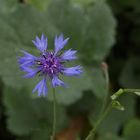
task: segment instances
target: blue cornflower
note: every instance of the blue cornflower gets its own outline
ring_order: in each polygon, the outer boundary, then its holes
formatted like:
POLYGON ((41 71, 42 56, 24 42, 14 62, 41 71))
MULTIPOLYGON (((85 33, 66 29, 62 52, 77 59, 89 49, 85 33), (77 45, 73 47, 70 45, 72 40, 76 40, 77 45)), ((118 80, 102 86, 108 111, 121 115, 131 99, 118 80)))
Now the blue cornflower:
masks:
POLYGON ((77 51, 70 49, 61 54, 61 50, 67 43, 69 39, 69 38, 64 39, 63 35, 62 34, 58 37, 56 36, 54 41, 54 45, 55 47, 53 52, 47 51, 48 44, 47 46, 47 37, 46 37, 42 34, 41 38, 40 39, 37 35, 36 40, 31 41, 33 42, 33 43, 40 52, 40 56, 37 57, 23 50, 21 51, 24 55, 18 59, 19 64, 22 71, 26 72, 25 76, 23 77, 27 78, 31 78, 37 75, 41 76, 42 78, 42 80, 37 84, 33 90, 33 94, 36 91, 38 91, 38 96, 42 95, 43 93, 44 97, 47 93, 48 92, 47 83, 46 83, 48 79, 51 79, 52 87, 54 88, 57 86, 66 86, 66 84, 62 81, 59 78, 60 74, 63 74, 67 76, 76 76, 82 73, 82 67, 78 65, 78 66, 67 68, 65 66, 65 62, 67 61, 74 60, 77 58, 76 55, 77 51))

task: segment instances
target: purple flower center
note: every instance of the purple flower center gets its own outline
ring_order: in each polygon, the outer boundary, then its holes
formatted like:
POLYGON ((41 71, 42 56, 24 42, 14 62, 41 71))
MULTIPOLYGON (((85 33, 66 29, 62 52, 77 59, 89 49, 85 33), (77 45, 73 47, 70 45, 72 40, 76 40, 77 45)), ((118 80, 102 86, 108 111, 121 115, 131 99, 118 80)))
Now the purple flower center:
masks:
POLYGON ((41 73, 48 75, 52 78, 52 76, 57 75, 62 71, 63 67, 63 66, 59 57, 55 56, 54 55, 52 52, 47 52, 46 54, 42 54, 42 55, 38 61, 37 62, 37 63, 39 67, 40 69, 41 67, 41 73))

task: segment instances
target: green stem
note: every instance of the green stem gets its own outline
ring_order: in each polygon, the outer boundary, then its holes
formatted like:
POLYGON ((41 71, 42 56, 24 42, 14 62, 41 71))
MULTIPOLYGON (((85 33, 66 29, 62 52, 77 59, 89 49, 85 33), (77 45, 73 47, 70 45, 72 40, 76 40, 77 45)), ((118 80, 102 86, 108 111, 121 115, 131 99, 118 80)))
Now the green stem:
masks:
POLYGON ((100 115, 98 120, 95 124, 94 128, 90 131, 88 136, 87 136, 85 140, 93 140, 96 132, 100 124, 101 124, 104 119, 108 114, 112 108, 113 106, 114 100, 115 102, 117 98, 123 94, 128 92, 129 93, 133 93, 140 92, 140 89, 119 89, 118 91, 114 93, 111 97, 112 101, 111 102, 108 106, 106 110, 100 115))
POLYGON ((107 67, 104 71, 105 78, 106 82, 106 90, 107 92, 104 98, 103 103, 101 109, 100 114, 101 116, 104 111, 106 107, 108 102, 109 92, 109 78, 108 69, 107 67))
POLYGON ((111 97, 112 100, 115 100, 124 93, 124 89, 119 89, 118 91, 114 93, 111 97))
POLYGON ((136 92, 140 92, 140 89, 124 89, 124 92, 130 92, 131 93, 136 92))
POLYGON ((98 121, 97 121, 94 127, 89 133, 89 134, 86 138, 85 140, 93 140, 97 129, 104 119, 108 114, 111 110, 112 108, 112 103, 114 102, 111 102, 108 106, 107 108, 102 115, 102 117, 101 115, 98 121))
POLYGON ((113 100, 115 100, 120 96, 125 93, 135 93, 136 95, 136 92, 140 92, 140 89, 120 89, 115 93, 111 96, 112 101, 113 100))
POLYGON ((52 135, 51 140, 55 140, 56 128, 56 101, 55 88, 53 88, 53 122, 52 135))

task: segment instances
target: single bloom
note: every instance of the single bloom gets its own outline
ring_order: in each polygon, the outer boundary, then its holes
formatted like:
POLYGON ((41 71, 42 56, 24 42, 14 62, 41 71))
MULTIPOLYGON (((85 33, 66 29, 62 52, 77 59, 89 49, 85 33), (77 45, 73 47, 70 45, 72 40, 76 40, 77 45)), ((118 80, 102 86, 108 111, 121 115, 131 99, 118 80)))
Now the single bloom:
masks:
POLYGON ((40 39, 37 35, 36 40, 31 41, 33 42, 33 43, 39 51, 40 52, 40 56, 35 56, 23 50, 20 51, 24 54, 20 58, 19 56, 18 61, 20 65, 20 69, 26 73, 24 76, 26 78, 31 78, 36 76, 37 75, 41 77, 42 79, 35 87, 33 90, 33 93, 37 91, 38 91, 38 96, 43 95, 47 95, 48 91, 47 84, 47 80, 50 79, 52 84, 53 89, 54 88, 57 86, 66 86, 66 84, 61 80, 59 79, 60 75, 72 76, 76 76, 81 74, 82 72, 82 67, 78 65, 78 66, 71 67, 67 68, 65 65, 65 62, 77 59, 76 55, 77 51, 75 50, 70 49, 66 51, 63 54, 61 51, 67 43, 69 39, 69 38, 64 39, 63 35, 62 34, 58 37, 56 36, 54 40, 54 51, 47 51, 48 45, 47 41, 48 43, 47 37, 43 36, 45 35, 43 33, 40 39))

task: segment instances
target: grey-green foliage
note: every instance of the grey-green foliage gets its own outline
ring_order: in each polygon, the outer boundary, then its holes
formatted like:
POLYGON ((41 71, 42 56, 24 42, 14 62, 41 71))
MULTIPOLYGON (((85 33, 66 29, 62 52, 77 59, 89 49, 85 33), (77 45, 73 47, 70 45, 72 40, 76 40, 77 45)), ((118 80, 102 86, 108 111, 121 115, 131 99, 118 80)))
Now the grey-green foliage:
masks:
POLYGON ((70 37, 70 46, 74 49, 80 49, 81 45, 82 45, 84 40, 85 40, 83 34, 86 28, 86 16, 82 7, 76 5, 76 6, 69 1, 63 0, 53 0, 50 4, 47 11, 48 15, 48 19, 50 22, 52 24, 57 28, 60 33, 64 33, 70 37))
POLYGON ((25 86, 29 85, 25 83, 28 81, 22 80, 21 76, 22 76, 20 72, 19 71, 17 60, 17 58, 20 54, 19 55, 20 49, 22 49, 35 50, 35 46, 34 48, 32 44, 31 46, 31 41, 34 35, 40 32, 39 31, 42 27, 40 22, 37 19, 43 20, 39 13, 36 10, 36 12, 28 7, 20 6, 19 6, 17 10, 14 12, 6 14, 2 14, 1 16, 0 23, 1 34, 0 43, 1 41, 0 50, 0 58, 1 56, 0 64, 1 62, 0 69, 1 69, 0 74, 2 77, 6 85, 9 85, 15 87, 21 87, 27 85, 25 86), (40 28, 36 28, 38 25, 40 28), (30 17, 34 18, 32 19, 32 21, 30 17))
POLYGON ((111 11, 108 5, 104 2, 97 2, 93 5, 88 7, 86 11, 79 5, 73 5, 70 1, 60 0, 54 0, 48 9, 49 10, 49 14, 50 20, 60 31, 65 32, 70 35, 72 42, 73 40, 72 45, 80 50, 81 53, 84 61, 85 61, 87 65, 88 61, 90 64, 93 63, 93 60, 100 61, 104 59, 104 58, 108 53, 112 46, 114 42, 115 32, 116 23, 111 11), (62 1, 63 3, 59 2, 62 1), (59 9, 55 8, 58 7, 59 9))
POLYGON ((51 0, 27 0, 27 4, 29 4, 40 10, 45 10, 49 4, 49 1, 51 0))
MULTIPOLYGON (((41 35, 41 33, 45 33, 49 39, 49 48, 53 49, 52 48, 53 40, 52 42, 54 36, 62 32, 66 37, 69 36, 70 38, 69 45, 64 48, 69 48, 78 49, 80 55, 83 59, 80 63, 82 66, 83 61, 86 62, 91 61, 89 62, 93 63, 92 67, 94 67, 94 64, 93 60, 100 61, 104 59, 113 44, 114 40, 115 25, 115 21, 112 14, 110 9, 106 3, 97 3, 93 6, 89 8, 87 12, 81 7, 75 5, 69 1, 59 0, 55 0, 49 3, 48 11, 39 11, 34 8, 24 4, 22 5, 17 5, 16 10, 9 13, 4 13, 0 11, 1 16, 0 21, 0 31, 1 29, 0 38, 0 69, 0 74, 5 84, 14 88, 28 87, 28 89, 31 93, 31 89, 39 82, 35 80, 23 79, 17 63, 17 58, 20 54, 19 53, 20 49, 24 49, 29 51, 29 52, 37 55, 38 54, 36 49, 30 41, 35 38, 36 35, 41 35)), ((100 86, 102 90, 104 86, 103 84, 95 81, 92 84, 92 77, 88 71, 92 71, 92 68, 83 69, 85 76, 80 78, 85 80, 76 79, 78 80, 71 80, 70 85, 71 90, 61 90, 58 99, 61 103, 70 104, 74 102, 78 99, 82 97, 82 91, 88 89, 93 89, 98 97, 103 97, 105 93, 100 91, 100 86)), ((102 73, 99 69, 99 75, 101 75, 101 79, 104 79, 102 73)))
MULTIPOLYGON (((36 136, 37 137, 43 137, 46 138, 50 136, 51 134, 52 129, 53 113, 52 109, 54 105, 45 98, 36 98, 32 99, 28 92, 24 89, 20 90, 14 90, 10 88, 6 88, 4 92, 4 104, 6 108, 6 114, 8 117, 8 119, 7 124, 10 131, 19 136, 25 135, 33 137, 32 139, 34 140, 36 136), (41 135, 42 132, 42 136, 41 135)), ((64 107, 57 104, 57 130, 59 130, 61 129, 67 124, 68 120, 65 113, 65 109, 64 107)))
MULTIPOLYGON (((93 2, 93 0, 75 0, 71 0, 73 3, 83 5, 81 6, 86 6, 93 2)), ((97 0, 94 0, 95 1, 97 0)))
POLYGON ((1 12, 4 13, 8 13, 12 12, 16 10, 17 6, 19 3, 19 1, 17 0, 0 0, 0 4, 1 12))
MULTIPOLYGON (((97 105, 98 100, 95 100, 89 97, 85 100, 78 100, 83 96, 84 91, 89 90, 101 100, 107 93, 104 76, 100 66, 96 67, 95 62, 99 63, 105 59, 113 45, 115 40, 116 21, 108 4, 103 0, 80 0, 28 0, 27 4, 18 4, 17 1, 11 0, 1 0, 0 9, 0 76, 1 76, 6 88, 4 98, 4 104, 6 108, 6 113, 8 117, 8 127, 12 133, 20 136, 25 135, 32 140, 48 140, 51 133, 52 119, 52 103, 45 98, 34 98, 29 96, 32 90, 39 80, 23 79, 17 63, 17 56, 22 55, 18 52, 21 48, 27 50, 35 55, 39 55, 36 49, 30 41, 35 38, 36 34, 40 36, 43 33, 48 36, 49 44, 49 49, 53 49, 53 37, 63 32, 65 37, 70 37, 70 40, 68 44, 64 49, 72 48, 78 50, 78 55, 80 59, 75 65, 79 64, 84 66, 83 71, 83 76, 74 78, 68 77, 61 78, 67 83, 69 87, 65 89, 60 87, 56 88, 57 100, 59 104, 70 105, 77 101, 81 101, 78 106, 82 108, 86 112, 94 111, 91 116, 91 122, 94 126, 95 121, 94 121, 96 110, 98 113, 101 102, 97 105), (28 90, 22 90, 24 86, 28 90), (8 88, 7 90, 7 85, 14 89, 8 88), (90 67, 86 66, 90 65, 90 67)), ((109 115, 99 129, 98 133, 105 136, 101 136, 101 140, 120 140, 120 138, 111 134, 107 135, 106 133, 117 133, 122 125, 126 124, 128 120, 132 118, 134 114, 134 98, 129 96, 123 98, 121 102, 126 108, 125 112, 114 111, 109 115)), ((120 79, 120 83, 125 87, 139 87, 139 61, 137 58, 134 60, 129 60, 122 72, 120 79)), ((139 123, 138 120, 127 125, 124 131, 124 135, 126 139, 134 139, 138 140, 139 136, 138 132, 139 128, 139 123), (135 132, 135 128, 137 128, 135 132)), ((68 121, 63 107, 58 105, 58 130, 62 129, 66 122, 68 121)), ((118 1, 114 3, 121 3, 121 9, 125 5, 133 5, 135 12, 139 12, 139 4, 137 4, 139 0, 131 1, 133 0, 118 1)), ((51 88, 49 85, 49 90, 48 99, 52 100, 52 95, 51 88)), ((132 32, 134 36, 133 38, 136 40, 135 34, 139 34, 138 31, 132 32)), ((139 20, 135 19, 135 24, 139 24, 139 20)), ((137 38, 137 44, 140 42, 137 38)))
POLYGON ((84 47, 84 53, 87 53, 91 60, 102 61, 108 53, 114 43, 115 39, 114 41, 116 23, 114 18, 113 17, 112 13, 109 7, 106 3, 102 2, 98 1, 100 2, 96 2, 93 6, 89 7, 88 12, 87 10, 88 16, 87 14, 87 19, 89 23, 87 27, 87 29, 85 33, 85 43, 83 49, 84 47))
MULTIPOLYGON (((69 77, 63 76, 63 78, 64 82, 69 86, 65 88, 64 87, 60 87, 56 88, 56 93, 57 101, 60 103, 67 105, 69 105, 73 103, 82 97, 83 94, 81 93, 85 90, 89 90, 88 89, 94 90, 93 85, 91 78, 88 74, 90 74, 85 70, 87 69, 83 69, 84 73, 79 77, 69 77)), ((48 97, 51 101, 52 99, 52 91, 50 87, 48 97)), ((104 92, 102 95, 103 96, 104 92)))

